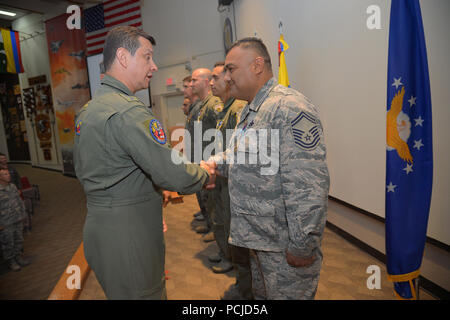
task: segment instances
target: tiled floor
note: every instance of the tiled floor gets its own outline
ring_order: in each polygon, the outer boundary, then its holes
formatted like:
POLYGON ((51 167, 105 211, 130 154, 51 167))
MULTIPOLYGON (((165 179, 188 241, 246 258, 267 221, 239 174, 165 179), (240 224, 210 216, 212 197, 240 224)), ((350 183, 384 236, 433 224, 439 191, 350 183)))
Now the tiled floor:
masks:
MULTIPOLYGON (((64 176, 60 173, 39 169, 35 169, 25 165, 15 165, 20 173, 29 177, 32 183, 39 184, 42 198, 40 204, 36 209, 32 233, 25 236, 25 251, 34 263, 19 272, 8 272, 3 264, 0 268, 0 299, 46 299, 81 242, 83 225, 85 217, 85 201, 81 186, 76 179, 64 176)), ((211 264, 206 257, 217 249, 215 242, 204 243, 201 236, 192 230, 199 223, 193 220, 192 214, 199 210, 194 196, 184 196, 184 204, 170 205, 163 211, 168 227, 166 235, 166 269, 168 273, 168 279, 166 283, 168 298, 192 300, 219 299, 223 293, 234 281, 233 271, 226 274, 215 274, 210 269, 211 264)), ((326 228, 323 241, 324 261, 316 297, 319 300, 337 299, 350 300, 385 299, 395 299, 392 290, 392 284, 386 280, 385 265, 326 228), (381 289, 368 290, 366 282, 370 275, 366 271, 369 265, 378 265, 381 270, 381 289)), ((79 299, 106 299, 92 272, 79 299)), ((420 293, 420 299, 433 299, 422 289, 420 293)))

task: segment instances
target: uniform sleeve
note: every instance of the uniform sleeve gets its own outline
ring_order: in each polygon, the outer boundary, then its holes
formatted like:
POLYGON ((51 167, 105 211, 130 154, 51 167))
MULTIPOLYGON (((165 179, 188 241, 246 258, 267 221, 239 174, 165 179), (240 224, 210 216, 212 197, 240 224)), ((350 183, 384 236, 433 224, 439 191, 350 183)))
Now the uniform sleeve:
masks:
POLYGON ((14 198, 13 200, 15 204, 15 206, 14 210, 22 215, 25 211, 26 210, 24 201, 22 199, 20 196, 20 193, 16 186, 13 184, 11 184, 12 192, 14 198))
POLYGON ((329 178, 326 160, 326 153, 322 129, 319 118, 309 109, 299 108, 298 101, 280 102, 287 105, 278 109, 275 124, 280 129, 280 168, 282 191, 283 198, 285 203, 286 217, 288 225, 289 237, 288 251, 297 256, 306 258, 312 256, 316 249, 320 247, 322 235, 326 220, 328 189, 329 191, 329 178), (308 136, 299 134, 301 130, 315 136, 315 140, 308 136), (303 140, 312 142, 303 145, 303 140))
POLYGON ((152 133, 152 126, 163 130, 158 121, 149 113, 139 108, 133 108, 123 113, 115 115, 109 120, 115 140, 142 170, 147 173, 156 185, 166 190, 175 191, 180 193, 189 194, 200 191, 209 178, 208 172, 195 164, 190 163, 183 155, 169 147, 167 142, 168 137, 160 131, 152 133))

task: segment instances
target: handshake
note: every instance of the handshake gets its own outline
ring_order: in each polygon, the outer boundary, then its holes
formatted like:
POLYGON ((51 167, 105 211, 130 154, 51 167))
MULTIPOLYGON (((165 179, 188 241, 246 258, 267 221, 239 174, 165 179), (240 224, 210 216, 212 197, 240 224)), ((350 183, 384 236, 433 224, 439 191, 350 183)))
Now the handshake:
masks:
POLYGON ((215 181, 218 174, 217 168, 217 164, 212 160, 211 159, 206 162, 202 160, 199 166, 208 171, 210 178, 209 180, 204 186, 205 189, 210 190, 215 188, 215 181))

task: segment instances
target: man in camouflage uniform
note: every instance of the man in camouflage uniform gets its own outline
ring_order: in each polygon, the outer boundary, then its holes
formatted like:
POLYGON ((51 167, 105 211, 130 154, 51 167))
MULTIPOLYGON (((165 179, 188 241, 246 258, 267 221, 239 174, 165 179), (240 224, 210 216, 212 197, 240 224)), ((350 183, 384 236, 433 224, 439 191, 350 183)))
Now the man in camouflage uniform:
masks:
POLYGON ((10 172, 6 169, 1 168, 0 171, 0 243, 4 258, 7 263, 10 270, 16 271, 20 271, 22 267, 31 263, 29 261, 22 257, 23 247, 23 225, 22 221, 26 218, 25 206, 15 185, 11 183, 11 179, 10 172))
POLYGON ((167 143, 167 138, 161 125, 148 108, 134 96, 134 92, 148 87, 150 79, 157 68, 153 61, 153 38, 135 27, 116 27, 107 34, 103 53, 106 73, 94 98, 85 105, 76 116, 75 122, 74 161, 76 174, 84 189, 87 201, 87 214, 83 235, 85 258, 95 273, 108 299, 166 299, 164 266, 165 254, 162 215, 162 189, 188 194, 196 192, 211 181, 207 170, 191 163, 179 153, 172 150, 167 143))
MULTIPOLYGON (((216 204, 215 214, 213 216, 213 229, 216 241, 221 251, 222 265, 212 267, 214 272, 219 273, 226 272, 234 266, 236 274, 236 284, 232 286, 225 294, 224 299, 234 298, 252 299, 251 270, 250 271, 249 249, 228 244, 228 239, 230 232, 230 202, 228 184, 228 177, 218 176, 216 179, 216 188, 212 191, 216 204), (232 264, 228 261, 231 260, 232 264)), ((214 95, 220 97, 225 102, 223 111, 219 113, 216 127, 219 137, 215 139, 217 148, 220 152, 228 145, 230 137, 229 132, 234 130, 238 122, 240 113, 247 102, 231 97, 229 85, 224 80, 224 62, 217 62, 212 72, 211 88, 214 95)))
MULTIPOLYGON (((313 299, 316 293, 322 261, 321 241, 326 219, 329 178, 323 132, 317 109, 307 98, 297 91, 277 84, 272 74, 270 56, 261 40, 254 38, 245 38, 235 43, 227 54, 225 80, 229 83, 232 96, 250 102, 243 110, 235 132, 236 143, 234 147, 230 144, 226 152, 207 161, 212 167, 224 160, 233 160, 228 169, 229 185, 231 204, 231 222, 229 242, 234 245, 250 248, 254 298, 259 299, 313 299), (262 146, 265 142, 271 153, 269 167, 265 158, 269 153, 262 146), (250 158, 257 159, 256 163, 250 163, 250 158), (267 138, 261 134, 266 129, 267 138), (237 162, 240 156, 244 163, 237 162)), ((226 166, 219 165, 218 170, 226 175, 226 166)))
MULTIPOLYGON (((203 160, 203 153, 205 149, 211 142, 202 140, 206 131, 210 129, 215 129, 216 125, 216 115, 223 110, 223 103, 219 98, 212 95, 210 85, 209 83, 211 79, 211 71, 206 68, 198 68, 192 72, 190 85, 192 89, 192 93, 199 97, 199 105, 194 107, 199 111, 197 113, 193 110, 194 114, 190 121, 195 120, 194 126, 201 126, 201 137, 198 137, 200 130, 198 130, 197 136, 191 135, 193 143, 191 146, 192 151, 191 156, 194 162, 203 160)), ((206 222, 206 227, 202 226, 197 227, 196 232, 201 233, 208 233, 211 229, 211 216, 215 209, 215 205, 213 199, 209 197, 210 193, 210 190, 201 190, 201 200, 206 209, 203 215, 204 215, 206 222)))
MULTIPOLYGON (((190 161, 194 162, 194 127, 195 121, 198 117, 199 112, 200 108, 200 101, 197 95, 192 93, 191 80, 191 76, 188 76, 183 79, 183 87, 182 91, 184 95, 184 97, 190 99, 191 103, 188 109, 187 116, 185 124, 185 130, 189 133, 190 137, 190 141, 184 140, 184 151, 190 161), (189 144, 191 146, 188 148, 189 144)), ((202 200, 201 190, 196 193, 197 200, 201 211, 194 214, 195 219, 199 221, 203 221, 207 215, 206 211, 206 207, 202 200)))

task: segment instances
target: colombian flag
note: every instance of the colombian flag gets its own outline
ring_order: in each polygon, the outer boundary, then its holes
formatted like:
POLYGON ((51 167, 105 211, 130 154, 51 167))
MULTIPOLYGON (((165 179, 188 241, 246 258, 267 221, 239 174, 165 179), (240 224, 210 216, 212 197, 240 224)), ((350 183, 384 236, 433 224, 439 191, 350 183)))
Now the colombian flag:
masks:
POLYGON ((19 33, 11 30, 1 29, 0 42, 0 73, 23 73, 24 69, 22 64, 19 37, 19 33))
POLYGON ((285 51, 289 48, 288 44, 284 41, 284 38, 282 34, 280 34, 280 38, 278 42, 279 67, 279 71, 278 80, 279 84, 289 87, 289 81, 286 63, 285 58, 285 51))

